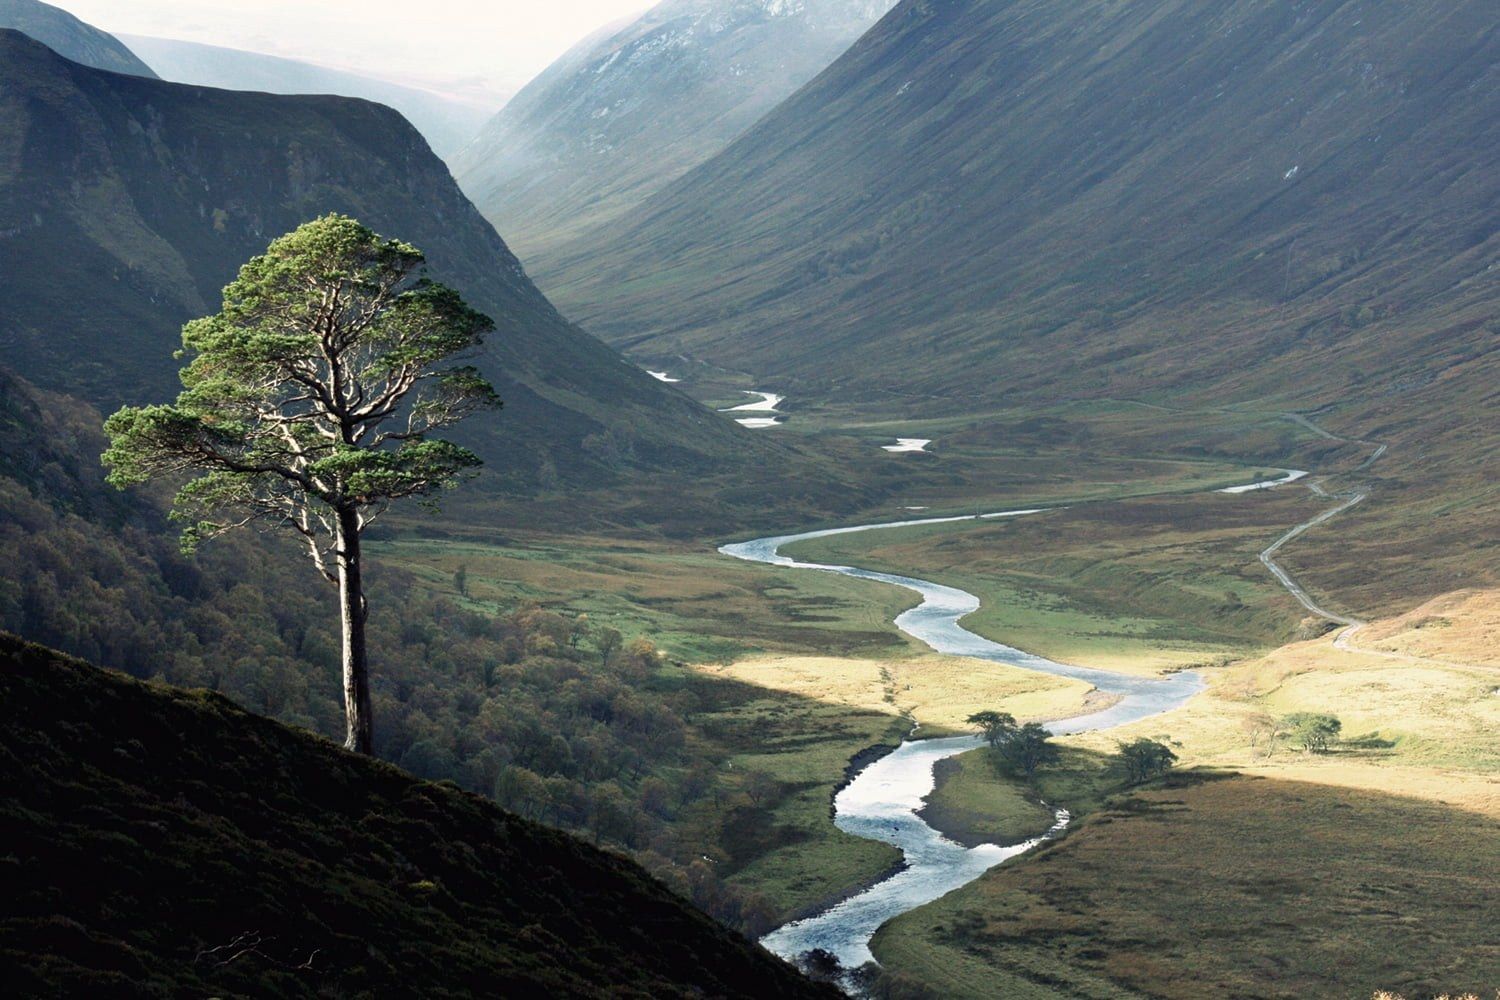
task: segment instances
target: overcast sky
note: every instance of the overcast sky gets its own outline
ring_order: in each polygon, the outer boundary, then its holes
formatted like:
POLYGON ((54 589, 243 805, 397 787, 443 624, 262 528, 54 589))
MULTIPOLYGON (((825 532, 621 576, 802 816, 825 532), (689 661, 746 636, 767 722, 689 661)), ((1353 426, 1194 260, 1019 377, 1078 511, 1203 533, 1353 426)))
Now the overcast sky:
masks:
POLYGON ((585 35, 606 24, 651 7, 655 0, 48 0, 95 26, 116 33, 160 36, 274 54, 470 94, 514 91, 585 35))

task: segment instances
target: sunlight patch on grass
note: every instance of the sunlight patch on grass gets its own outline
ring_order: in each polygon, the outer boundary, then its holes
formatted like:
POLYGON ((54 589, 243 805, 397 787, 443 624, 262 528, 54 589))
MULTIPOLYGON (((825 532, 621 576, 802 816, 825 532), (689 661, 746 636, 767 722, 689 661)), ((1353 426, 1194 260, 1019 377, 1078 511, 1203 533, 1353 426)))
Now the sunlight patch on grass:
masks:
MULTIPOLYGON (((880 961, 953 997, 1072 995, 1090 997, 1245 995, 1280 997, 1359 994, 1396 984, 1416 994, 1492 981, 1500 969, 1500 950, 1480 948, 1484 889, 1472 884, 1475 873, 1494 869, 1500 842, 1500 672, 1492 667, 1409 662, 1336 649, 1332 634, 1209 671, 1210 688, 1178 710, 1117 729, 1066 738, 1064 764, 1039 778, 1046 799, 1088 813, 1064 839, 885 926, 874 946, 880 961), (1089 770, 1067 760, 1102 762, 1119 741, 1140 736, 1174 740, 1183 770, 1162 788, 1102 800, 1091 790, 1089 770), (1296 711, 1332 712, 1343 720, 1345 741, 1326 754, 1308 754, 1283 746, 1268 757, 1262 737, 1252 746, 1253 720, 1296 711)), ((1423 655, 1444 659, 1472 655, 1490 620, 1490 595, 1459 594, 1369 629, 1375 637, 1421 633, 1423 655), (1436 613, 1448 624, 1413 628, 1436 613)), ((1017 786, 993 772, 981 751, 957 759, 958 771, 937 789, 935 817, 963 827, 1015 823, 1017 786)))
POLYGON ((1042 674, 992 662, 933 654, 898 660, 795 656, 750 658, 725 665, 702 666, 697 669, 709 675, 730 678, 829 704, 901 715, 919 724, 922 736, 971 731, 964 719, 984 709, 1007 711, 1024 720, 1052 720, 1080 713, 1092 688, 1084 682, 1042 674))
POLYGON ((1360 632, 1357 641, 1359 645, 1402 654, 1456 661, 1500 669, 1500 590, 1465 590, 1442 595, 1401 616, 1371 625, 1360 632))
MULTIPOLYGON (((1265 774, 1294 763, 1305 781, 1322 769, 1338 772, 1336 784, 1444 799, 1436 773, 1485 775, 1500 787, 1500 730, 1500 668, 1398 660, 1337 649, 1332 635, 1291 645, 1210 673, 1210 689, 1177 710, 1106 734, 1084 734, 1072 739, 1077 745, 1103 749, 1124 738, 1167 735, 1181 742, 1183 763, 1252 769, 1265 774), (1263 741, 1252 747, 1251 729, 1256 716, 1278 716, 1297 711, 1328 712, 1341 718, 1343 742, 1332 754, 1310 756, 1284 747, 1267 758, 1263 741)), ((1466 653, 1465 638, 1475 630, 1462 610, 1454 609, 1454 644, 1431 643, 1426 648, 1435 655, 1456 656, 1466 653)), ((1454 789, 1452 800, 1472 800, 1472 790, 1454 789)))

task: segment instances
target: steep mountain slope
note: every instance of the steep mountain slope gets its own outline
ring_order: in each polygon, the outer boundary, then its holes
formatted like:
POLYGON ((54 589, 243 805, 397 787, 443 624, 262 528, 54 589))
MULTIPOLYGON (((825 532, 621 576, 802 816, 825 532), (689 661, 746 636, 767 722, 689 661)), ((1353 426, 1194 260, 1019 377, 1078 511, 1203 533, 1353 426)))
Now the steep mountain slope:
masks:
POLYGON ((0 905, 0 970, 14 995, 493 996, 835 996, 689 907, 630 862, 506 813, 452 786, 422 782, 392 767, 345 753, 327 741, 244 712, 220 696, 142 684, 0 633, 0 833, 7 890, 0 905))
POLYGON ((100 69, 150 78, 157 78, 153 70, 115 37, 82 21, 65 11, 37 0, 0 0, 0 28, 20 31, 73 61, 100 69))
POLYGON ((724 151, 633 212, 601 243, 550 265, 549 294, 591 330, 646 357, 681 353, 802 381, 801 394, 879 389, 962 401, 1195 392, 1217 400, 1279 395, 1317 406, 1352 394, 1369 400, 1480 361, 1494 348, 1500 261, 1500 35, 1493 5, 1479 0, 1394 5, 1362 0, 1319 0, 1298 4, 1010 0, 906 0, 833 66, 724 151))
POLYGON ((241 264, 276 236, 317 215, 338 210, 427 251, 430 271, 498 321, 481 362, 507 404, 503 413, 471 422, 465 431, 496 473, 522 485, 547 477, 604 479, 625 466, 694 470, 728 462, 744 445, 739 429, 654 380, 566 321, 532 285, 515 257, 457 189, 446 169, 412 127, 394 111, 368 102, 330 97, 284 97, 213 90, 104 73, 71 63, 21 34, 0 31, 0 342, 9 364, 44 388, 78 394, 105 411, 122 402, 168 398, 176 392, 174 351, 182 322, 217 309, 220 291, 241 264))
POLYGON ((463 147, 493 113, 494 109, 465 104, 439 95, 368 76, 274 56, 177 40, 124 34, 120 38, 168 80, 195 85, 280 94, 325 94, 359 98, 387 105, 401 112, 423 135, 439 156, 447 157, 463 147))
POLYGON ((569 242, 591 243, 584 231, 607 223, 691 167, 709 157, 827 65, 892 4, 892 0, 665 0, 634 23, 586 39, 520 92, 454 161, 458 180, 486 216, 506 233, 546 285, 550 260, 569 242))

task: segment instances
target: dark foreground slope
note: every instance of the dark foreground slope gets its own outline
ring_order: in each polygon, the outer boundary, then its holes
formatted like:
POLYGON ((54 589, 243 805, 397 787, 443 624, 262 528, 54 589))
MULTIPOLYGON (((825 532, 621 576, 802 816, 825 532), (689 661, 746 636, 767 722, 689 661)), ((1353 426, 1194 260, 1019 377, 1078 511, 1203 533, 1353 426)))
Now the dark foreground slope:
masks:
POLYGON ((60 8, 34 0, 0 0, 0 28, 16 29, 73 61, 104 70, 152 78, 157 77, 149 66, 117 38, 82 21, 60 8))
POLYGON ((206 89, 101 72, 68 61, 21 34, 0 31, 0 346, 9 365, 44 388, 77 394, 106 412, 124 401, 154 401, 175 395, 179 327, 186 320, 218 309, 220 291, 241 264, 276 236, 315 216, 338 210, 427 251, 431 275, 458 288, 472 304, 498 321, 480 362, 506 401, 503 413, 468 422, 465 432, 493 470, 524 486, 541 478, 606 480, 624 466, 694 471, 726 462, 747 437, 737 428, 646 375, 565 320, 538 291, 496 233, 461 194, 441 161, 400 114, 378 104, 333 97, 287 97, 206 89))
POLYGON ((490 996, 832 996, 687 906, 631 863, 510 815, 478 798, 348 754, 323 740, 245 713, 221 697, 143 684, 0 634, 0 826, 4 845, 0 961, 9 990, 20 995, 490 996))
POLYGON ((1500 22, 1486 0, 1408 4, 1331 0, 1298 4, 980 0, 909 0, 893 10, 840 60, 724 151, 627 217, 612 239, 557 265, 548 292, 590 330, 650 357, 681 353, 803 381, 805 388, 1034 399, 1214 390, 1242 400, 1294 390, 1304 397, 1395 392, 1492 349, 1500 267, 1500 22))
POLYGON ((484 214, 504 232, 547 284, 547 263, 570 244, 588 245, 602 236, 588 235, 716 152, 835 59, 892 4, 890 0, 664 0, 632 23, 591 36, 557 61, 506 105, 454 161, 457 177, 484 214))

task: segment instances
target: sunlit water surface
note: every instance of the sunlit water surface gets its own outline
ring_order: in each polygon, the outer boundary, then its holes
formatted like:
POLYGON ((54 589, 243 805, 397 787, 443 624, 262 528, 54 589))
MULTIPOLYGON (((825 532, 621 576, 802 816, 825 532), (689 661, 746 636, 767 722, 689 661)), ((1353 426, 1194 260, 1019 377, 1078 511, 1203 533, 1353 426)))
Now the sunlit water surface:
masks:
MULTIPOLYGON (((835 824, 848 833, 891 844, 902 851, 906 865, 897 873, 819 915, 785 925, 761 939, 765 947, 789 960, 818 947, 834 954, 847 969, 872 961, 869 943, 876 930, 887 921, 973 881, 990 868, 1033 847, 1042 838, 1011 845, 983 845, 969 849, 942 836, 916 814, 934 787, 935 762, 981 746, 979 737, 905 741, 900 748, 865 768, 835 799, 835 824)), ((979 599, 966 591, 918 579, 852 567, 798 562, 778 550, 797 541, 888 528, 1033 515, 1043 511, 1031 509, 973 516, 933 518, 831 529, 765 538, 723 546, 720 552, 737 558, 779 566, 817 570, 901 586, 921 594, 922 603, 896 617, 894 625, 941 653, 991 660, 1026 669, 1084 681, 1120 699, 1105 710, 1051 724, 1048 730, 1059 735, 1109 728, 1142 719, 1180 706, 1204 686, 1196 672, 1182 672, 1164 679, 1142 678, 1059 663, 986 639, 960 626, 960 620, 980 607, 979 599)), ((1059 808, 1050 836, 1065 827, 1069 815, 1059 808)))

